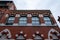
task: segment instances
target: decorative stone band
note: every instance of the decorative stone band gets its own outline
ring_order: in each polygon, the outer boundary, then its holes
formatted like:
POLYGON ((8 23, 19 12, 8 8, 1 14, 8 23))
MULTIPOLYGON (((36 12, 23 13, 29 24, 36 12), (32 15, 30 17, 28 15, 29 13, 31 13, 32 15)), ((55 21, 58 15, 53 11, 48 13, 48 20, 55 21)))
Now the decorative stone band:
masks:
POLYGON ((32 24, 30 23, 28 23, 27 26, 32 26, 32 24))
POLYGON ((1 39, 0 37, 0 40, 16 40, 14 39, 1 39))
POLYGON ((34 40, 32 39, 25 39, 28 40, 34 40))
POLYGON ((0 26, 5 26, 5 24, 4 23, 0 23, 0 26))
POLYGON ((27 17, 32 17, 32 15, 31 14, 27 14, 27 17))
POLYGON ((15 18, 16 17, 20 17, 20 14, 16 14, 15 18))
POLYGON ((18 26, 18 23, 14 23, 13 26, 18 26))
POLYGON ((43 17, 43 15, 41 14, 39 14, 39 17, 43 17))
POLYGON ((44 23, 42 23, 41 26, 46 26, 46 24, 44 23))

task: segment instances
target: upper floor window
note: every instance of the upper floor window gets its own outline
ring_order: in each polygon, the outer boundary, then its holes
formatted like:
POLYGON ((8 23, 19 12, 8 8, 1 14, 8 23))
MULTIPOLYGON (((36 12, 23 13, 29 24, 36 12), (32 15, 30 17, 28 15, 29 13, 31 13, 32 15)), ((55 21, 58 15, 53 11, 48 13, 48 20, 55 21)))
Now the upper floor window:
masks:
POLYGON ((49 16, 44 16, 44 18, 45 24, 49 26, 50 25, 52 25, 51 20, 49 16))
POLYGON ((40 35, 36 35, 34 38, 34 40, 42 40, 42 37, 40 35))
POLYGON ((25 16, 21 16, 19 19, 19 25, 22 25, 23 26, 27 24, 27 17, 25 16))
POLYGON ((13 25, 13 23, 15 19, 15 17, 13 16, 9 16, 9 18, 7 20, 6 25, 13 25))
POLYGON ((2 34, 2 36, 0 36, 1 39, 7 39, 7 35, 6 34, 2 34))
POLYGON ((25 40, 24 36, 23 35, 19 35, 16 39, 17 40, 25 40))
POLYGON ((32 25, 36 25, 34 26, 39 25, 39 18, 36 16, 32 16, 32 25))

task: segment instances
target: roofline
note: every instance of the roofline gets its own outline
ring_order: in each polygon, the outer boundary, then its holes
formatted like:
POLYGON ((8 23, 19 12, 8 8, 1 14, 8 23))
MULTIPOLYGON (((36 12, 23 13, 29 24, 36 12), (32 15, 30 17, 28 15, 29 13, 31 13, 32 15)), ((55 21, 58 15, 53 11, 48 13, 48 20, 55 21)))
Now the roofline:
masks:
POLYGON ((14 1, 12 0, 0 0, 1 1, 14 1))

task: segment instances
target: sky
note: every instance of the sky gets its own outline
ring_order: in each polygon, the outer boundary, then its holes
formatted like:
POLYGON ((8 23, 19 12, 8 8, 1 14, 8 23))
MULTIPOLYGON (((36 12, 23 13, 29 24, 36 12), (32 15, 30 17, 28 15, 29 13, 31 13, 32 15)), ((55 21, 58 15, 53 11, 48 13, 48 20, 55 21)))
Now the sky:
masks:
POLYGON ((60 28, 60 23, 57 21, 58 17, 59 15, 60 17, 60 0, 13 0, 13 1, 16 6, 17 10, 50 10, 52 13, 56 21, 60 28))

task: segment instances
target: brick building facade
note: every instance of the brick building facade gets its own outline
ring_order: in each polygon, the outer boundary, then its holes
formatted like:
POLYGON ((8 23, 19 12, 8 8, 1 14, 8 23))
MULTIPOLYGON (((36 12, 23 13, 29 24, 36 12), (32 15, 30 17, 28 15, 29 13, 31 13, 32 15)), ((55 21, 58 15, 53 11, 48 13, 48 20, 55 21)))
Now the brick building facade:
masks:
MULTIPOLYGON (((59 32, 59 28, 50 10, 16 10, 16 8, 14 4, 13 1, 0 1, 0 4, 1 2, 6 2, 4 4, 7 3, 7 4, 10 4, 10 2, 11 2, 12 5, 11 6, 9 5, 8 8, 6 8, 3 6, 3 7, 0 7, 0 38, 1 40, 8 40, 9 39, 9 40, 59 40, 60 39, 60 32, 59 32), (10 7, 12 7, 11 9, 10 7), (13 6, 13 7, 12 7, 13 6)), ((1 6, 1 5, 0 6, 1 6)), ((5 5, 6 6, 6 5, 5 5)))

